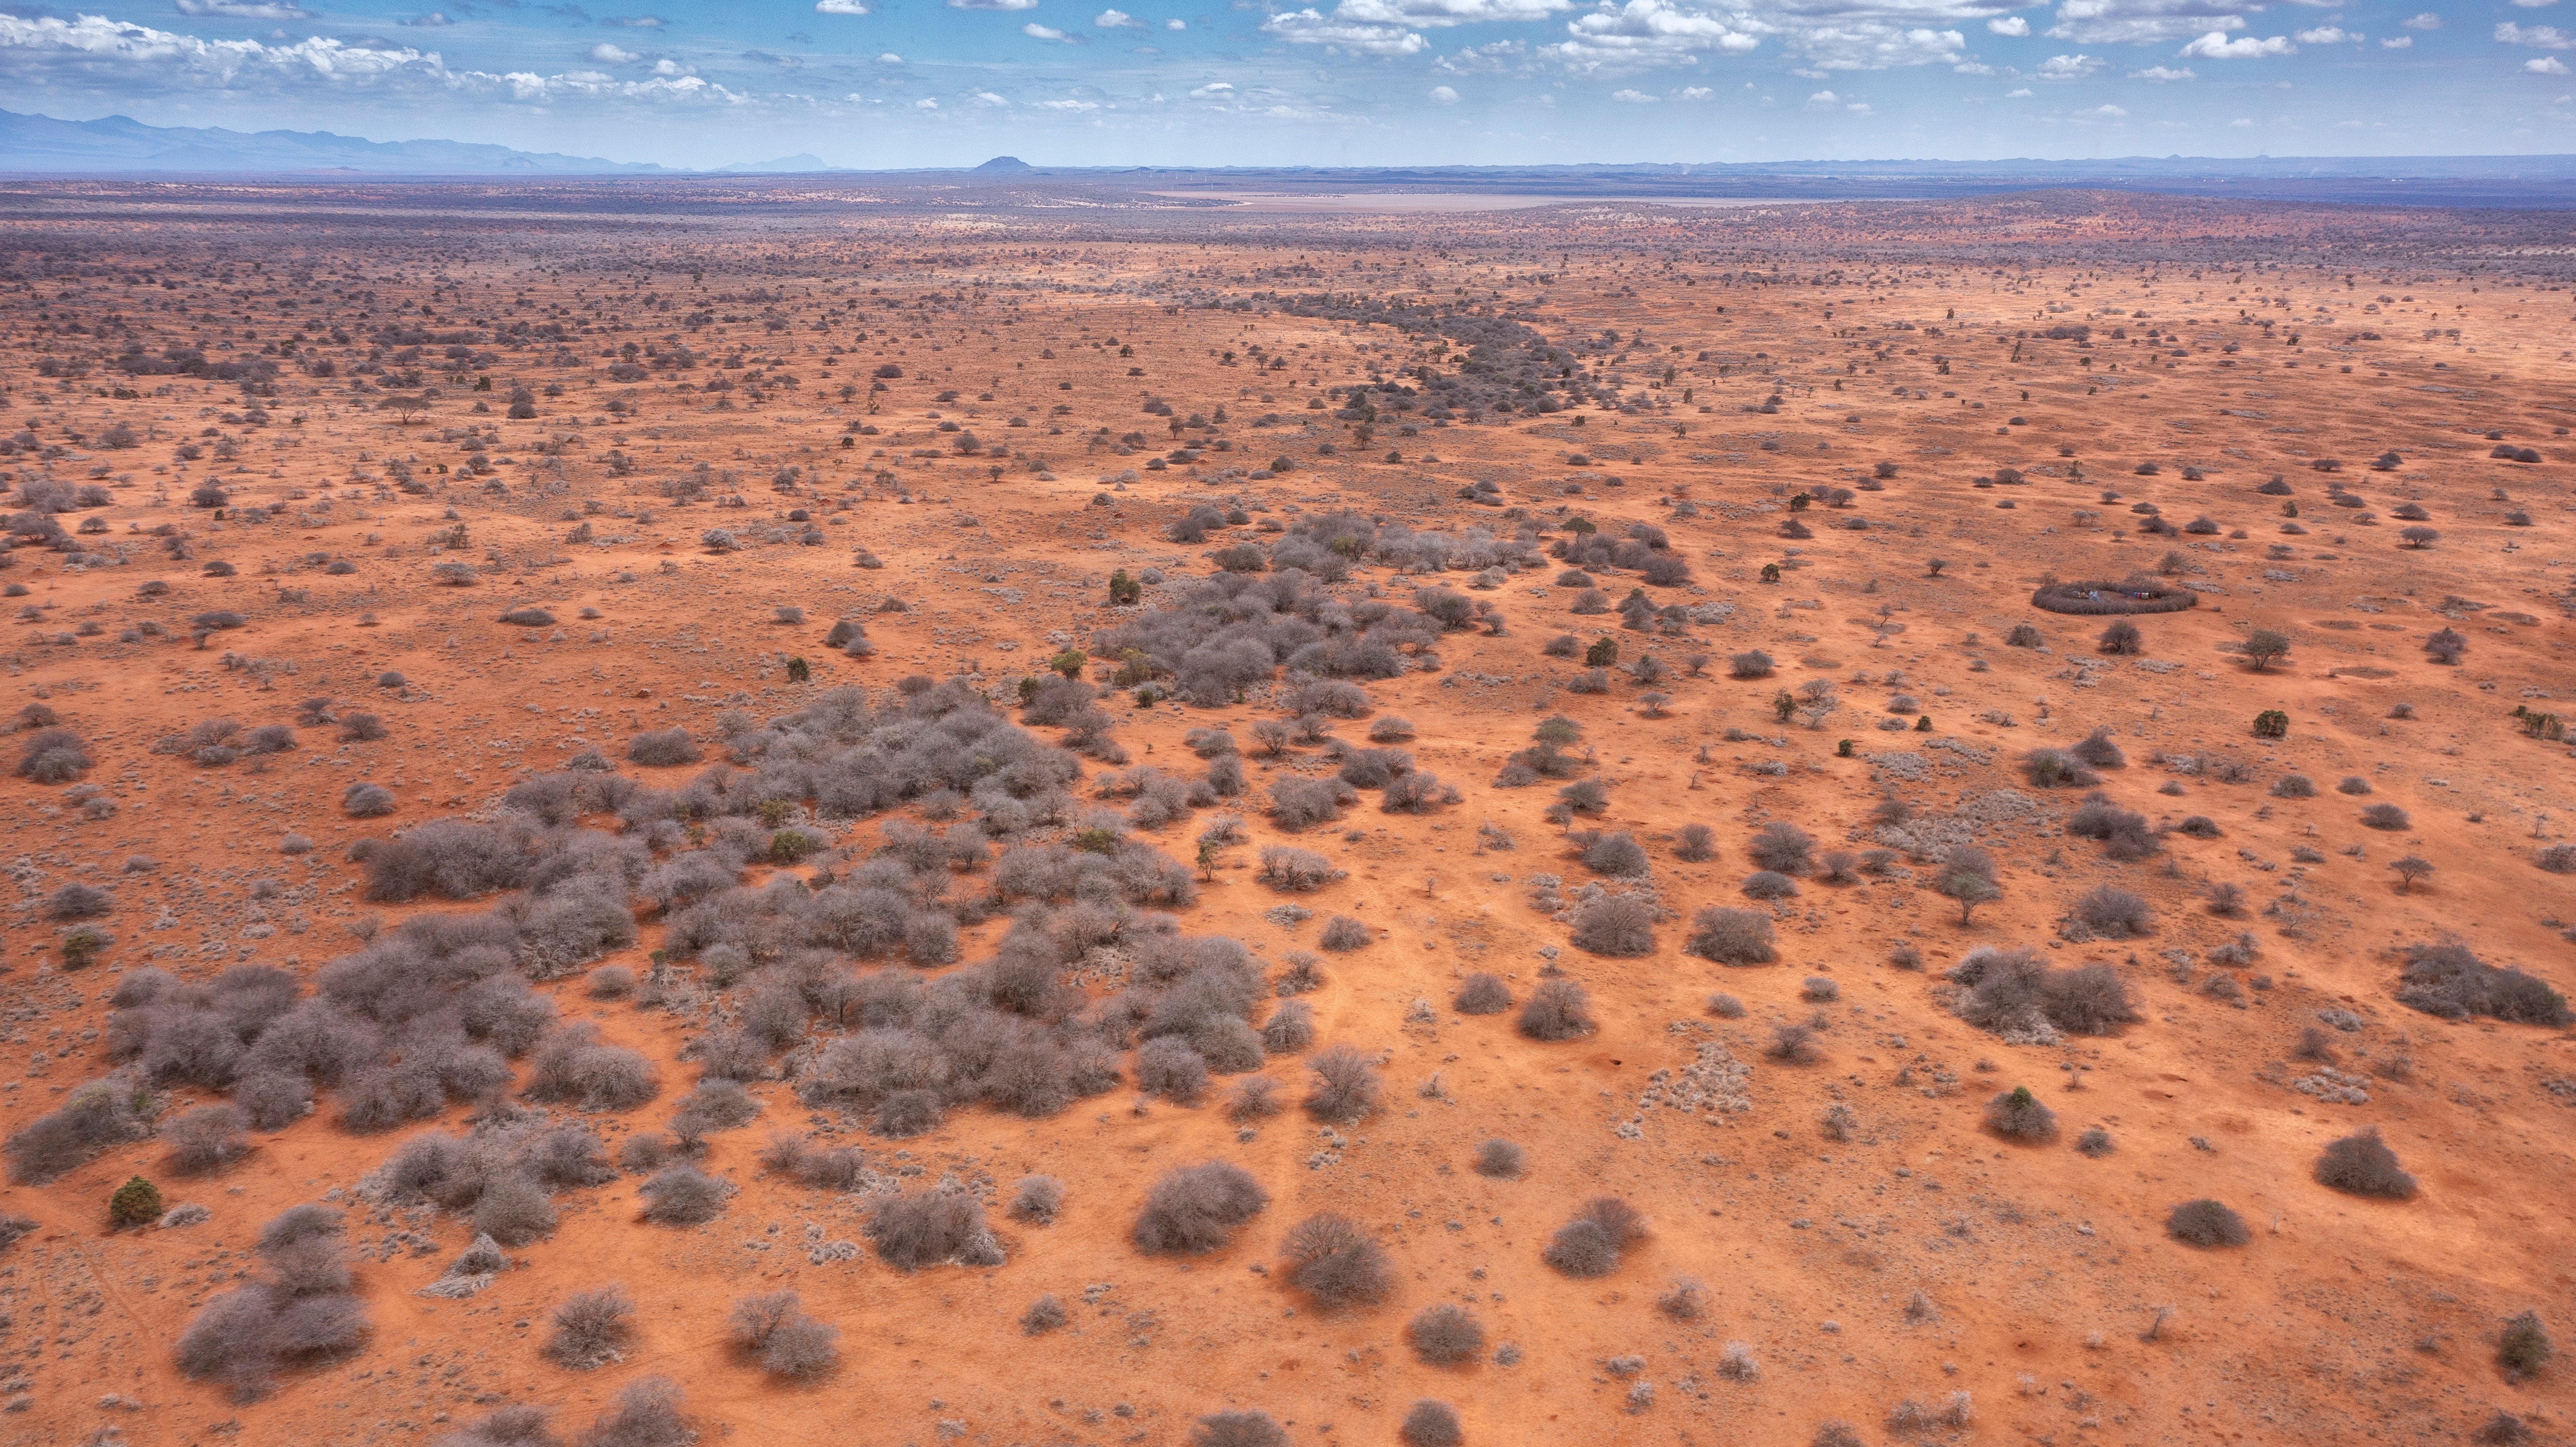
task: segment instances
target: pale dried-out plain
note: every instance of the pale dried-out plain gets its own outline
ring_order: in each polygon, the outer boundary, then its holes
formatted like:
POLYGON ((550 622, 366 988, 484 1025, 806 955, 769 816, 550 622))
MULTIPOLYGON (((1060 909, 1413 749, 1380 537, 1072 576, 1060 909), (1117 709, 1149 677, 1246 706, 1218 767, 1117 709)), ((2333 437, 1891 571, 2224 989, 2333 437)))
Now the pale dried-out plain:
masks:
POLYGON ((1593 202, 1465 213, 1208 204, 1062 186, 938 192, 739 183, 18 187, 0 204, 0 431, 14 911, 7 936, 0 1443, 1027 1443, 2551 1442, 2568 1432, 2576 1123, 2576 764, 2560 720, 2576 691, 2576 273, 2546 216, 2245 205, 2089 193, 1718 209, 1593 202))

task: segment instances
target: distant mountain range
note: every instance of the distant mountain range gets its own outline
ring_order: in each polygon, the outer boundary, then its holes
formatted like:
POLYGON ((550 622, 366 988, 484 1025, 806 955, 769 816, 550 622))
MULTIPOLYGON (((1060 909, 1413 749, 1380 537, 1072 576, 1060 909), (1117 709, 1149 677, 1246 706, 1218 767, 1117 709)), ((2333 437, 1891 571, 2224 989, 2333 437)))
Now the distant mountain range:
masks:
POLYGON ((673 174, 663 167, 443 140, 377 142, 325 132, 268 131, 250 134, 217 128, 163 128, 116 116, 88 121, 67 121, 0 110, 0 171, 91 174, 124 172, 221 173, 351 172, 378 175, 480 175, 673 174))
POLYGON ((379 142, 327 133, 154 127, 121 116, 75 122, 0 110, 0 173, 102 174, 133 173, 412 177, 643 176, 830 174, 881 183, 910 177, 950 184, 1089 185, 1185 194, 1194 191, 1488 191, 1563 197, 1848 199, 1878 197, 1918 198, 2066 187, 2165 192, 2257 199, 2576 209, 2576 155, 2391 157, 2115 158, 2092 160, 1836 160, 1789 162, 1343 168, 1269 167, 1049 167, 1002 155, 974 167, 858 172, 805 153, 702 171, 443 140, 379 142))

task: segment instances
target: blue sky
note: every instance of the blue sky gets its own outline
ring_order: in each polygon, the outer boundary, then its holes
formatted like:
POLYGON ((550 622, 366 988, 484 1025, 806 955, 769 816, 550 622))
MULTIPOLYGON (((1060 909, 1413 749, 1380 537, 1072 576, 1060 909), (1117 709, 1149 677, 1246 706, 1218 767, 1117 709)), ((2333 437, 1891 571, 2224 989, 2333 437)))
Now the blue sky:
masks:
POLYGON ((2546 153, 2576 150, 2576 0, 2500 0, 2454 7, 2186 0, 2070 0, 2020 7, 1974 0, 1243 0, 1117 7, 1071 0, 758 0, 730 4, 453 0, 323 7, 298 0, 157 0, 90 7, 0 4, 0 106, 76 119, 121 113, 153 124, 332 130, 381 140, 440 137, 692 167, 811 153, 834 165, 874 168, 969 164, 1006 152, 1043 165, 1366 165, 2040 156, 2546 153))

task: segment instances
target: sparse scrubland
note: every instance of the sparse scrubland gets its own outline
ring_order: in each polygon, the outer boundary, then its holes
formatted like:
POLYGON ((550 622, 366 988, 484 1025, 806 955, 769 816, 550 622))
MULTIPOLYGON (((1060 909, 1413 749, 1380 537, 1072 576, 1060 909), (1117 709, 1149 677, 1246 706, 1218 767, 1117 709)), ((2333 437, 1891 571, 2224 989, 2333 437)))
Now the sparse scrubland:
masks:
POLYGON ((14 211, 0 274, 0 585, 19 611, 6 708, 19 820, 0 1268, 8 1433, 33 1441, 321 1441, 361 1423, 455 1447, 846 1436, 853 1383, 906 1383, 867 1411, 870 1440, 1292 1441, 1725 1440, 2174 1437, 2539 1441, 2562 1428, 2568 1023, 2570 445, 2557 365, 2571 281, 2525 213, 2375 212, 2083 193, 1716 211, 1613 203, 1531 212, 1276 217, 1116 188, 853 205, 711 178, 760 212, 643 231, 562 188, 536 220, 464 187, 388 226, 382 195, 316 177, 291 220, 183 183, 14 211))

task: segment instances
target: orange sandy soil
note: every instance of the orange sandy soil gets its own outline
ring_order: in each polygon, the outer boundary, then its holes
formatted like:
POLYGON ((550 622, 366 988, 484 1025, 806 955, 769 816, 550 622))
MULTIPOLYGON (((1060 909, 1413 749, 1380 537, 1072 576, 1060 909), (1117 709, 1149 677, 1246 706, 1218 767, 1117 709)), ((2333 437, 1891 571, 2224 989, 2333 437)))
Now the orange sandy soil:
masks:
MULTIPOLYGON (((2570 1332, 2576 1044, 2564 1030, 2436 1019, 2395 1004, 2396 946, 2450 938, 2572 990, 2576 882, 2533 865, 2576 821, 2570 754, 2508 715, 2576 694, 2573 309, 2561 256, 2517 243, 2519 219, 2103 198, 1697 210, 1618 205, 1385 221, 1031 207, 592 219, 376 209, 371 193, 314 187, 268 202, 180 188, 10 211, 3 432, 34 434, 0 470, 107 484, 105 567, 23 549, 5 575, 36 608, 7 652, 9 707, 44 701, 89 742, 112 818, 20 779, 0 1125, 14 1130, 108 1068, 101 1031, 118 971, 149 962, 198 980, 241 960, 317 970, 370 914, 351 841, 494 806, 507 785, 642 729, 788 711, 814 689, 965 672, 998 694, 1106 621, 1112 567, 1203 577, 1208 551, 1162 537, 1191 502, 1377 513, 1422 527, 1659 523, 1698 580, 1654 600, 1733 604, 1732 616, 1661 641, 1569 613, 1552 565, 1491 592, 1510 635, 1452 634, 1438 669, 1366 686, 1464 803, 1294 836, 1348 870, 1288 929, 1237 847, 1181 923, 1280 958, 1340 912, 1376 927, 1372 947, 1326 958, 1318 1038, 1383 1054, 1387 1108, 1337 1135, 1292 1111, 1255 1126, 1114 1091, 1034 1123, 973 1107, 908 1143, 845 1133, 876 1165, 1007 1190, 1033 1170, 1068 1182, 1056 1225, 995 1223, 1009 1264, 988 1270, 807 1262, 808 1242, 858 1238, 866 1204, 763 1176, 753 1156, 767 1130, 815 1123, 782 1081, 706 1161, 741 1193, 705 1228, 643 1224, 632 1178, 557 1195, 562 1224, 477 1298, 416 1296, 467 1240, 456 1218, 424 1217, 435 1251, 360 1256, 368 1344, 247 1404, 175 1372, 170 1344, 277 1211, 345 1194, 413 1130, 353 1137, 323 1107, 217 1177, 179 1178, 146 1141, 0 1199, 39 1227, 0 1258, 1 1443, 421 1443, 499 1401, 545 1405, 571 1437, 632 1377, 671 1374, 704 1438, 783 1443, 1174 1443, 1219 1406, 1263 1407, 1299 1442, 1387 1443, 1417 1397, 1454 1402, 1472 1442, 1801 1442, 1838 1417, 1866 1440, 2458 1442, 2502 1408, 2556 1441, 2576 1418, 2565 1365, 2516 1383, 2493 1360, 2501 1319, 2527 1309, 2570 1332), (1325 289, 1501 305, 1557 339, 1620 331, 1605 367, 1652 407, 1378 432, 1366 447, 1307 396, 1437 355, 1385 327, 1179 304, 1325 289), (1864 848, 1882 787, 1936 819, 2016 789, 1974 834, 2001 859, 2003 896, 1966 925, 1919 881, 1818 882, 1779 908, 1780 963, 1730 970, 1680 952, 1692 910, 1740 903, 1746 836, 1771 819, 1864 848), (1648 958, 1592 958, 1529 902, 1529 875, 1589 878, 1541 816, 1554 789, 1487 786, 1549 711, 1583 724, 1619 828, 1646 841, 1669 918, 1648 958), (2145 1016, 2113 1036, 2015 1048, 1951 1016, 1939 972, 1981 942, 2118 964, 2145 1016), (2056 830, 2076 795, 2029 788, 2014 761, 2104 724, 2130 756, 2106 789, 2159 824, 2205 814, 2220 832, 2127 866, 2056 830), (441 329, 561 321, 567 341, 413 362, 440 395, 409 424, 345 389, 371 330, 426 302, 441 329), (1273 1204, 1211 1257, 1141 1257, 1126 1230, 1158 1173, 1211 1157, 1252 1170, 1273 1204), (1376 1310, 1321 1312, 1264 1271, 1289 1223, 1331 1208, 1380 1233, 1399 1285, 1376 1310), (283 724, 309 695, 381 713, 392 734, 208 770, 148 748, 203 717, 283 724), (2040 580, 2150 571, 2173 549, 2201 606, 2143 619, 2143 658, 2094 652, 2102 623, 2032 610, 2040 580), (787 1285, 842 1332, 843 1365, 812 1385, 778 1386, 725 1345, 731 1300, 787 1285), (1445 1007, 1470 969, 1535 986, 1548 948, 1593 997, 1597 1032, 1551 1045, 1445 1007), (1631 682, 1581 697, 1539 645, 1564 631, 1719 660, 1649 718, 1631 682), (259 351, 299 334, 337 379, 286 365, 271 396, 108 366, 125 337, 259 351), (640 1348, 586 1375, 540 1355, 553 1303, 614 1279, 640 1303, 640 1348), (1623 1194, 1654 1230, 1605 1281, 1559 1277, 1539 1250, 1584 1197, 1623 1194), (2404 1204, 2340 1196, 2309 1177, 2320 1146, 2377 1124, 2424 1189, 2404 1204), (1638 1103, 1712 1039, 1750 1067, 1749 1112, 1712 1118, 1638 1103), (1518 1365, 1421 1366, 1402 1324, 1436 1301, 1469 1302, 1518 1365), (65 973, 41 899, 73 879, 114 890, 102 960, 65 973), (2070 944, 2056 933, 2072 899, 2107 880, 2153 901, 2151 938, 2070 944), (2364 1023, 2334 1038, 2366 1104, 2298 1093, 2294 1038, 2337 1006, 2364 1023), (1120 434, 1171 444, 1150 395, 1235 445, 1118 486, 1120 434), (137 1172, 214 1213, 202 1226, 109 1233, 105 1199, 137 1172), (1980 1131, 1988 1096, 2026 1083, 2060 1116, 2056 1143, 2024 1147, 1980 1131), (2165 1236, 2166 1210, 2207 1194, 2245 1215, 2251 1245, 2205 1252, 2165 1236), (1883 460, 1896 475, 1784 542, 1789 494, 1858 485, 1883 460), (669 338, 704 361, 620 384, 603 353, 669 338), (1970 1425, 1890 1432, 1891 1405, 1972 1393, 1970 1425), (1780 725, 1771 698, 1811 678, 1838 683, 1839 712, 1780 725), (1819 1015, 1819 1063, 1766 1059, 1772 1026, 1819 1015), (1524 1179, 1486 1180, 1469 1155, 1493 1135, 1529 1148, 1524 1179), (394 817, 346 820, 339 792, 361 777, 396 788, 394 817), (936 412, 1014 455, 937 459, 936 412), (854 661, 819 645, 840 615, 865 616, 879 655, 854 661), (1016 1318, 1043 1291, 1073 1308, 1067 1330, 1027 1338, 1016 1318), (1655 1298, 1682 1276, 1707 1284, 1708 1314, 1672 1321, 1655 1298), (1933 733, 1880 733, 1892 694, 1920 697, 1933 733), (1758 646, 1782 662, 1774 681, 1727 679, 1725 656, 1758 646), (2402 549, 2390 508, 2424 505, 2441 540, 2402 549), (2140 537, 2136 501, 2219 535, 2140 537), (1604 1363, 1634 1353, 1656 1392, 1640 1411, 1604 1363), (2250 928, 2260 959, 2230 973, 2198 957, 2250 928), (2448 623, 2469 639, 2460 667, 2428 662, 2422 638, 2448 623), (2267 673, 2236 651, 2257 626, 2294 645, 2267 673), (2241 762, 2241 784, 2161 765, 2167 753, 2241 762), (193 647, 185 619, 221 607, 250 621, 193 647), (662 486, 705 461, 711 500, 675 505, 662 486), (1687 823, 1717 831, 1714 862, 1672 857, 1687 823), (2322 458, 2378 517, 2329 507, 2322 458), (506 496, 466 477, 475 426, 506 496), (2246 887, 2242 918, 2207 912, 2210 882, 2246 887), (205 477, 232 491, 224 520, 186 502, 205 477), (433 560, 481 568, 473 588, 432 587, 433 560), (2409 810, 2408 833, 2362 828, 2372 802, 2409 810), (1739 1340, 1762 1364, 1752 1383, 1715 1370, 1739 1340), (2404 853, 2438 867, 2409 893, 2386 866, 2404 853), (521 603, 562 617, 534 632, 495 621, 521 603), (2256 486, 2284 475, 2306 535, 2256 486), (1481 478, 1522 515, 1455 500, 1481 478), (505 421, 520 383, 566 390, 505 421), (797 546, 796 506, 826 521, 824 545, 797 546), (2089 1160, 2070 1143, 2099 1124, 2119 1149, 2089 1160), (2490 429, 2544 461, 2490 460, 2490 429)), ((656 1127, 695 1070, 675 1058, 701 1020, 588 999, 577 977, 540 988, 663 1063, 662 1099, 594 1129, 656 1127)), ((1196 772, 1180 734, 1271 715, 1109 699, 1134 760, 1196 772)), ((1345 592, 1467 584, 1365 565, 1345 592)), ((1195 824, 1147 837, 1186 860, 1195 824)), ((353 1246, 402 1226, 354 1213, 353 1246)))

